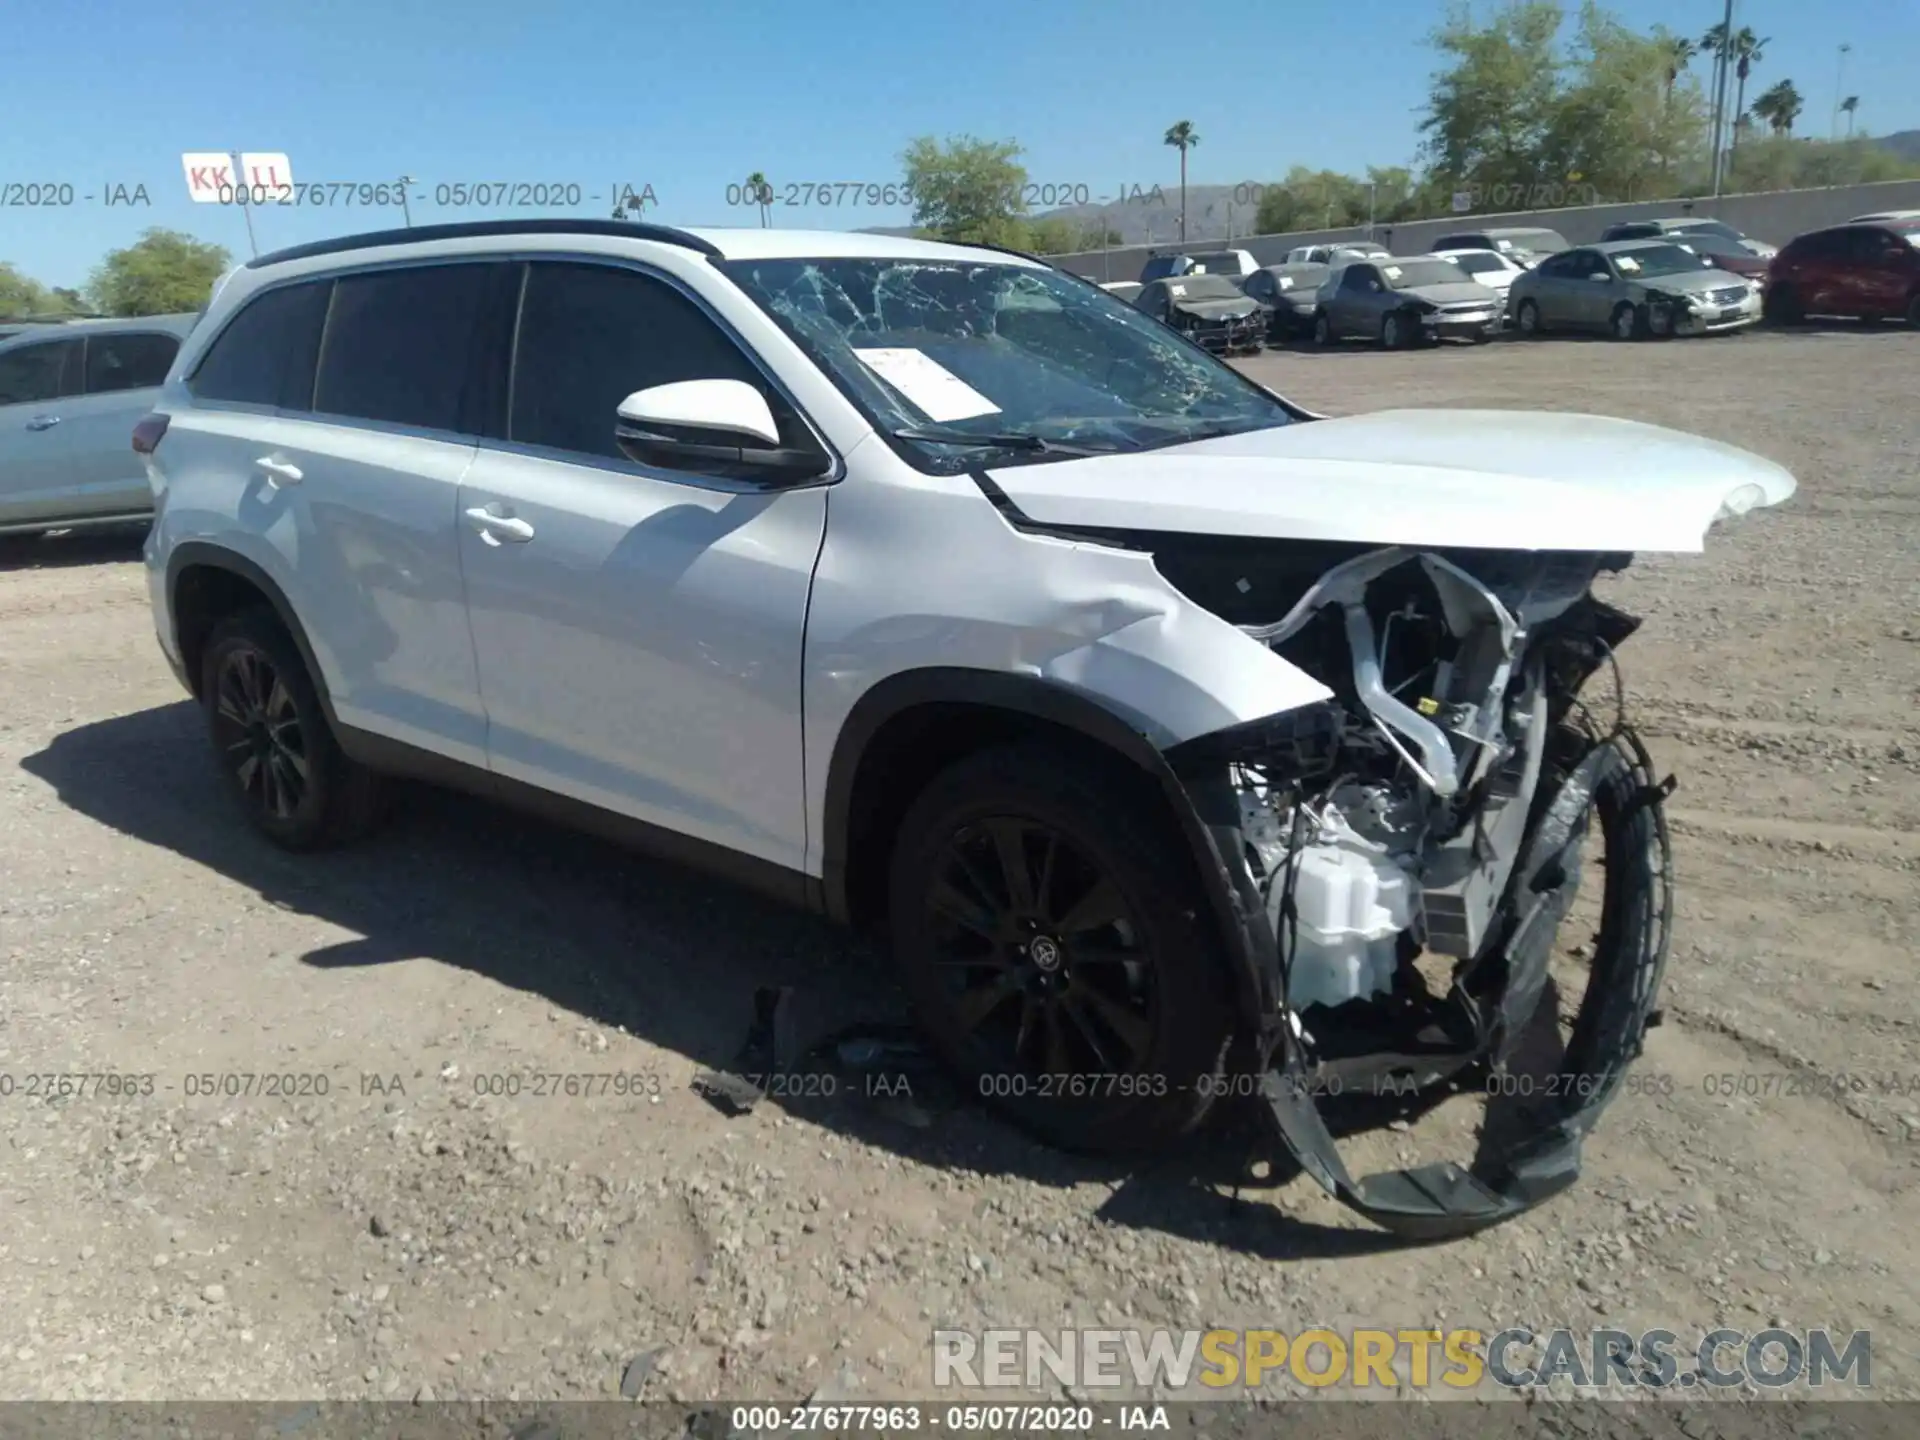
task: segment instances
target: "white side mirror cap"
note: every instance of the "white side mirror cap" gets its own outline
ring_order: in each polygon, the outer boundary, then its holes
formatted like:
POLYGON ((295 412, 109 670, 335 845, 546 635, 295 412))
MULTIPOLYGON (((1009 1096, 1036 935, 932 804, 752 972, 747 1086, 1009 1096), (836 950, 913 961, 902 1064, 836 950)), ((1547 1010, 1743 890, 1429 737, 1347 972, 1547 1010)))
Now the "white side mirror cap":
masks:
POLYGON ((778 447, 781 437, 770 407, 763 393, 746 382, 730 379, 702 379, 665 384, 634 392, 618 405, 619 420, 636 426, 663 425, 711 431, 735 439, 745 438, 778 447))

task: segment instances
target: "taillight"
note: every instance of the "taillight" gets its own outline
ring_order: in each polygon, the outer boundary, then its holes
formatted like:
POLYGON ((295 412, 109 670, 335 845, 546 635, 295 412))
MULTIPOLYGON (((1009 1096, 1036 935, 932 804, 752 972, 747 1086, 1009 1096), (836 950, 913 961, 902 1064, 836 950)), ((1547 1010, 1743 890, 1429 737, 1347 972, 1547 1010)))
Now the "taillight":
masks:
POLYGON ((153 453, 166 432, 169 424, 169 416, 158 413, 150 413, 137 422, 132 433, 132 449, 136 454, 149 455, 153 453))

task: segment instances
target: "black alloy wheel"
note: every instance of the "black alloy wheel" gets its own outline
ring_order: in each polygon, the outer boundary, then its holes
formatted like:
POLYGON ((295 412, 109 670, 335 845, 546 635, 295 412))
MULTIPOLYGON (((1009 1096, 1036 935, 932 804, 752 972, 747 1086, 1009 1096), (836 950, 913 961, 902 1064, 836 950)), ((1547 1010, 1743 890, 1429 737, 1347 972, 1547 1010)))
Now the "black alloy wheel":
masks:
POLYGON ((213 700, 214 740, 248 804, 277 821, 291 821, 307 794, 309 777, 308 746, 293 697, 268 654, 250 647, 233 647, 221 657, 213 700))

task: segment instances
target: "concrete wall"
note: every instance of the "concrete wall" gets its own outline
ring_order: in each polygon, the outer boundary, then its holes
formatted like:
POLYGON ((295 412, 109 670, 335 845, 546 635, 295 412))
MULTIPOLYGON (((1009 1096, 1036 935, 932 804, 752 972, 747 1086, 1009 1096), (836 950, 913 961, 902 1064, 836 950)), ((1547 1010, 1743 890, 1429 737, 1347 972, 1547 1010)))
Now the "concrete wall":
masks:
MULTIPOLYGON (((1452 231, 1481 227, 1537 226, 1556 230, 1575 245, 1595 242, 1608 225, 1628 220, 1685 214, 1722 219, 1743 233, 1779 245, 1807 231, 1842 222, 1857 214, 1890 209, 1920 208, 1920 179, 1874 184, 1732 196, 1691 201, 1670 200, 1498 214, 1470 214, 1377 227, 1373 237, 1399 254, 1420 254, 1438 237, 1452 231)), ((1131 246, 1114 250, 1050 257, 1066 268, 1100 281, 1135 281, 1151 252, 1147 246, 1131 246)), ((1306 244, 1366 237, 1363 227, 1237 238, 1232 245, 1249 251, 1261 265, 1280 263, 1289 249, 1306 244)), ((1195 249, 1224 249, 1223 240, 1194 241, 1195 249)))

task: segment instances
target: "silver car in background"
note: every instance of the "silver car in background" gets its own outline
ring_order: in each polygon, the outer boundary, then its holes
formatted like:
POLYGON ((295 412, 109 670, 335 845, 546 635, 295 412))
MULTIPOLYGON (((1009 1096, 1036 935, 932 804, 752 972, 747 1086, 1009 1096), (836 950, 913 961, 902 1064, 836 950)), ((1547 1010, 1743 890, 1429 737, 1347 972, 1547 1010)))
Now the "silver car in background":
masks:
POLYGON ((1355 336, 1370 339, 1391 350, 1452 338, 1484 343, 1500 331, 1503 311, 1499 294, 1471 278, 1453 262, 1430 257, 1390 257, 1354 262, 1337 267, 1320 289, 1313 331, 1314 343, 1324 346, 1355 336))
POLYGON ((0 341, 0 534, 140 522, 152 516, 152 493, 143 462, 130 446, 133 427, 152 406, 180 344, 199 318, 195 313, 120 320, 88 320, 34 327, 0 341))
POLYGON ((1554 254, 1511 284, 1508 301, 1516 327, 1524 334, 1537 335, 1550 330, 1604 331, 1619 339, 1716 333, 1747 328, 1761 320, 1761 288, 1710 264, 1684 245, 1668 238, 1609 242, 1554 254))
POLYGON ((1255 271, 1242 282, 1242 290, 1269 313, 1269 340, 1282 341, 1311 333, 1318 307, 1318 291, 1330 275, 1330 267, 1324 264, 1303 263, 1268 266, 1255 271))

